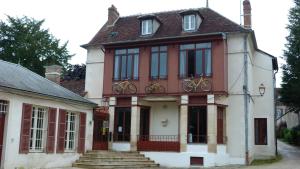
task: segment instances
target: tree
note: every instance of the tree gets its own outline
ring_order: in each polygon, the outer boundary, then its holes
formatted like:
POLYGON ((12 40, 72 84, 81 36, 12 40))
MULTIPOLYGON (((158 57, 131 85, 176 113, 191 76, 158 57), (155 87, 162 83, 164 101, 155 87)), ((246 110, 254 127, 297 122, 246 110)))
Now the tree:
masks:
POLYGON ((292 111, 298 113, 300 109, 300 0, 294 0, 295 6, 290 9, 289 18, 289 23, 287 27, 289 34, 286 39, 287 39, 286 49, 284 52, 284 59, 286 60, 286 64, 282 66, 283 70, 282 89, 280 93, 281 97, 280 101, 284 103, 291 108, 292 111))
POLYGON ((86 65, 84 64, 80 65, 76 64, 77 65, 69 65, 67 69, 64 73, 64 75, 63 79, 66 80, 78 80, 85 79, 86 69, 86 65))
POLYGON ((39 21, 25 16, 21 18, 7 16, 7 22, 0 21, 0 59, 4 60, 9 62, 18 63, 34 72, 44 76, 45 71, 44 66, 48 65, 57 64, 63 66, 65 69, 68 65, 68 60, 74 55, 70 55, 67 49, 68 42, 63 43, 65 44, 60 45, 60 40, 55 38, 48 30, 42 28, 42 24, 44 23, 44 19, 39 21))

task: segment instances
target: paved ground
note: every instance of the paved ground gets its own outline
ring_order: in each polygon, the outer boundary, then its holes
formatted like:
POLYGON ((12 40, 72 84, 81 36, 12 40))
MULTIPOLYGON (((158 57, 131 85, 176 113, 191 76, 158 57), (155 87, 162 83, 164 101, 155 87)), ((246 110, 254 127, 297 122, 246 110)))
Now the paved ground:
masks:
MULTIPOLYGON (((300 148, 289 145, 280 141, 278 141, 278 150, 281 155, 282 155, 283 159, 279 162, 277 162, 273 164, 257 166, 228 166, 224 167, 206 168, 209 169, 300 169, 300 148)), ((63 169, 80 169, 78 168, 60 168, 63 169)), ((165 169, 167 168, 163 168, 161 169, 165 169)))

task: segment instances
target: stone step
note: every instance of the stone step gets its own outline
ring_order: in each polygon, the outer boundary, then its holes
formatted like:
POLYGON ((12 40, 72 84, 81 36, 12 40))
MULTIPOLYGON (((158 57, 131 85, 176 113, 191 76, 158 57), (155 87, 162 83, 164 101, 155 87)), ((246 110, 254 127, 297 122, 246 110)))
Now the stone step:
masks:
POLYGON ((85 159, 100 160, 120 160, 125 159, 123 160, 127 159, 125 160, 135 159, 133 160, 138 159, 150 159, 143 156, 112 156, 114 157, 108 156, 97 156, 99 157, 95 156, 81 156, 80 159, 87 160, 85 159))
POLYGON ((121 164, 123 163, 117 164, 98 164, 82 163, 75 163, 74 162, 73 167, 85 168, 94 169, 108 169, 125 168, 150 168, 154 167, 158 168, 160 166, 157 164, 140 163, 134 164, 121 164))
POLYGON ((103 152, 98 152, 100 153, 94 152, 88 152, 83 155, 91 156, 95 156, 93 155, 100 156, 142 156, 144 155, 134 152, 136 153, 123 152, 125 153, 115 152, 109 152, 111 153, 103 152))
POLYGON ((81 162, 93 162, 93 163, 97 162, 101 163, 99 162, 148 162, 150 161, 154 163, 154 161, 149 160, 151 159, 146 158, 130 159, 123 158, 107 159, 98 159, 80 158, 80 159, 76 161, 81 162))
POLYGON ((126 165, 124 166, 131 165, 147 164, 155 164, 154 162, 149 160, 150 161, 145 160, 147 161, 106 161, 100 162, 102 161, 98 162, 100 161, 78 161, 74 163, 78 163, 83 164, 100 165, 126 165))

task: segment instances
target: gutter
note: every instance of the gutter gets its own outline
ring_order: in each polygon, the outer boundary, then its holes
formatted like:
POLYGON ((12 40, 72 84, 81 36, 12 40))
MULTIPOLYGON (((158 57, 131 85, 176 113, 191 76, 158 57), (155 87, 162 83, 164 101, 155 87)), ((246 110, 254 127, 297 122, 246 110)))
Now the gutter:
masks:
POLYGON ((26 97, 26 94, 29 95, 31 94, 42 97, 47 97, 53 100, 58 100, 66 102, 67 100, 70 103, 80 105, 85 105, 91 107, 96 107, 97 105, 97 104, 92 102, 88 100, 85 100, 88 102, 79 101, 71 99, 60 97, 44 94, 30 91, 24 90, 13 88, 12 87, 0 86, 0 91, 3 90, 4 92, 6 91, 11 93, 21 95, 25 95, 26 97))

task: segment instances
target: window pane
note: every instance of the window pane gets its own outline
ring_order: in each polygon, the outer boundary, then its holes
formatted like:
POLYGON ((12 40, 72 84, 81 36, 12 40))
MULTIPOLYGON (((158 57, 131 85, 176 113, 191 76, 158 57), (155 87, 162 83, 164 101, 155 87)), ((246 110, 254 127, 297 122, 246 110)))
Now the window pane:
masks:
POLYGON ((188 44, 184 45, 180 45, 180 50, 191 49, 195 49, 195 44, 188 44))
POLYGON ((211 48, 211 43, 199 43, 197 44, 196 45, 197 50, 198 49, 207 48, 211 48))
POLYGON ((205 71, 206 76, 210 76, 211 74, 211 50, 210 49, 206 49, 205 52, 205 59, 206 71, 205 69, 206 73, 205 71))
POLYGON ((127 60, 127 78, 130 79, 132 78, 132 60, 133 56, 132 55, 128 55, 127 60))
POLYGON ((167 53, 163 53, 165 52, 161 53, 160 54, 160 67, 159 71, 160 69, 159 75, 160 73, 160 78, 166 78, 167 74, 167 53))
POLYGON ((139 48, 135 48, 131 49, 128 49, 128 54, 140 53, 139 52, 139 48))
POLYGON ((139 72, 138 68, 139 70, 138 64, 139 66, 139 55, 137 54, 135 55, 134 56, 134 79, 138 79, 138 70, 139 72))
POLYGON ((187 69, 188 67, 188 72, 187 72, 189 77, 195 77, 195 51, 193 50, 189 50, 187 51, 188 53, 188 62, 187 67, 188 65, 187 69))
POLYGON ((203 71, 201 70, 203 70, 202 63, 202 50, 197 50, 196 53, 196 75, 198 76, 202 76, 203 75, 203 71))
POLYGON ((186 74, 186 52, 185 51, 181 51, 180 54, 180 77, 184 77, 186 74))
POLYGON ((153 52, 158 52, 159 51, 159 47, 152 47, 151 50, 153 52))
POLYGON ((114 79, 117 79, 115 80, 119 79, 120 65, 120 56, 115 56, 115 60, 114 71, 114 79))
POLYGON ((152 24, 152 20, 148 20, 148 29, 147 33, 150 34, 152 34, 153 25, 152 24))
POLYGON ((152 53, 151 62, 151 77, 153 78, 157 78, 158 76, 158 53, 152 53))
POLYGON ((121 68, 122 66, 121 73, 121 78, 122 80, 126 79, 126 57, 124 54, 122 57, 122 64, 121 68))
POLYGON ((186 14, 186 16, 184 16, 184 30, 188 30, 189 28, 189 18, 186 14))
POLYGON ((142 21, 142 35, 145 35, 146 33, 146 23, 147 25, 146 21, 142 21))
POLYGON ((190 15, 190 30, 195 30, 195 15, 190 15))
POLYGON ((161 46, 160 49, 161 52, 164 51, 166 52, 167 50, 167 46, 161 46))
POLYGON ((126 49, 122 49, 120 50, 116 50, 115 53, 117 55, 122 54, 126 54, 126 49))

